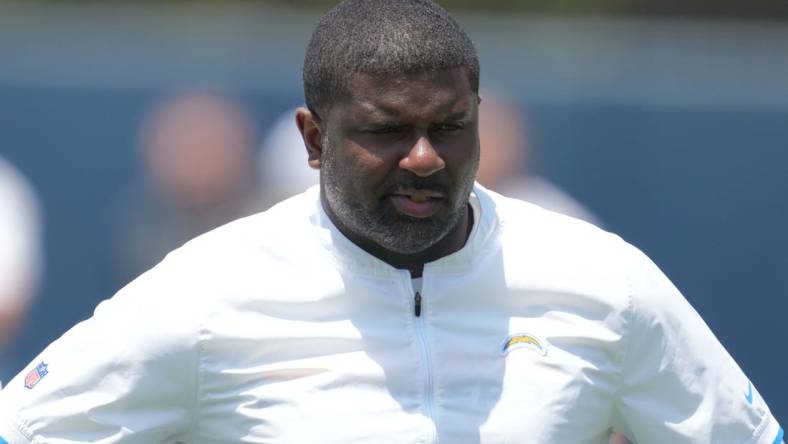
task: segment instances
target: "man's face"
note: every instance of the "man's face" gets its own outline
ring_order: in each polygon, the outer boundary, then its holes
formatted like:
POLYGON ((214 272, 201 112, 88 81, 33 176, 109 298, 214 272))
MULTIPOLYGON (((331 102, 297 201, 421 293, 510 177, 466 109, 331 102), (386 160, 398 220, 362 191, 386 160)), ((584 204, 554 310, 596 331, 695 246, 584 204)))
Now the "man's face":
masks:
POLYGON ((371 242, 394 253, 407 254, 422 252, 442 239, 466 213, 466 206, 479 163, 478 112, 478 97, 471 89, 464 69, 381 78, 362 74, 353 75, 349 85, 349 97, 333 105, 323 122, 323 145, 320 160, 321 180, 324 202, 333 219, 353 241, 371 242))

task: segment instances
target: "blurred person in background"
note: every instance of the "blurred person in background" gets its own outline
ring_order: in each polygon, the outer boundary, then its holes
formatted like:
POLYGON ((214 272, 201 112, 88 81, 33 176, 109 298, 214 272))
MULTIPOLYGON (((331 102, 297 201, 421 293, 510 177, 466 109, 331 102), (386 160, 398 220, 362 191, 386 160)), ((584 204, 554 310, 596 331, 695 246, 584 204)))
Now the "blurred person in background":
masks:
POLYGON ((4 159, 0 156, 0 387, 6 370, 3 365, 8 361, 4 358, 4 351, 11 342, 24 320, 32 299, 38 287, 42 261, 40 205, 35 191, 23 175, 4 159))
POLYGON ((124 284, 161 260, 168 252, 194 237, 232 220, 261 210, 263 205, 256 183, 254 160, 258 130, 246 108, 231 98, 207 92, 188 92, 161 101, 144 119, 140 132, 140 154, 145 174, 144 180, 133 188, 131 197, 123 202, 119 212, 119 250, 117 254, 120 284, 124 284))
POLYGON ((531 147, 525 115, 517 104, 507 100, 501 95, 483 95, 484 104, 479 111, 479 130, 481 150, 480 163, 477 179, 482 185, 506 195, 536 204, 546 209, 581 219, 600 226, 598 218, 588 209, 564 191, 534 171, 531 155, 531 147))
POLYGON ((259 168, 263 194, 267 207, 291 196, 302 192, 319 181, 319 173, 315 170, 307 167, 307 154, 304 148, 302 136, 295 124, 295 119, 297 108, 292 108, 281 114, 276 120, 263 140, 259 160, 259 168))

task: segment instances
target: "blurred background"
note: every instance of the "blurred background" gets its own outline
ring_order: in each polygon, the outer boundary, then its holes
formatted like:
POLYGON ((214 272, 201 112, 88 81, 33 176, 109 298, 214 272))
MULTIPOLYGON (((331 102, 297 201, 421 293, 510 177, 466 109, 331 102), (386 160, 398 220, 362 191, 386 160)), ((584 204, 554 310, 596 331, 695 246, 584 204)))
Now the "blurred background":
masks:
MULTIPOLYGON (((640 247, 672 278, 753 381, 783 424, 788 420, 788 329, 788 121, 788 3, 767 1, 515 0, 494 2, 440 1, 460 20, 478 46, 482 64, 482 132, 484 157, 479 179, 491 187, 597 223, 640 247)), ((333 2, 44 2, 0 3, 0 381, 10 378, 51 341, 75 323, 90 316, 95 305, 191 237, 234 218, 258 211, 316 181, 293 123, 293 109, 302 103, 300 71, 304 49, 315 21, 333 2)))

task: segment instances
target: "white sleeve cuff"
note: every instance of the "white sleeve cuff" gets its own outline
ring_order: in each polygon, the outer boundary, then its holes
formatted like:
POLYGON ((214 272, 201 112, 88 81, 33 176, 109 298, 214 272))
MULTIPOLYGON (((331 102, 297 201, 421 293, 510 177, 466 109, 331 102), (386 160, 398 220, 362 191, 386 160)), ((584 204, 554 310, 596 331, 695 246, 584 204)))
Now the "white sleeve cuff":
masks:
POLYGON ((753 443, 762 444, 784 444, 784 432, 774 417, 770 413, 768 416, 767 423, 759 437, 752 441, 753 443))
POLYGON ((0 418, 0 444, 30 444, 31 442, 16 426, 11 419, 6 417, 4 418, 0 418))

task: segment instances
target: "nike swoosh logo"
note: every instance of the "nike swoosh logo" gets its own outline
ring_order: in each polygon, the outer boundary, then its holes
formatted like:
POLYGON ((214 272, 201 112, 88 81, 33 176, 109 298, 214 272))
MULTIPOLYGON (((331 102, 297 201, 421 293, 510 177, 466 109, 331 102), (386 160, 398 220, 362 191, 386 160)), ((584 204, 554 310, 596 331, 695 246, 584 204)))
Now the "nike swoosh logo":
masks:
POLYGON ((752 387, 751 382, 748 382, 748 392, 745 396, 746 399, 749 404, 752 405, 753 401, 752 387))

